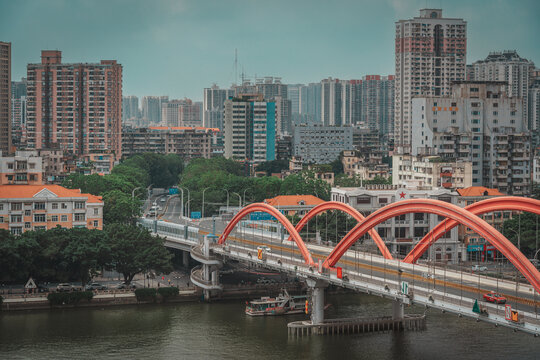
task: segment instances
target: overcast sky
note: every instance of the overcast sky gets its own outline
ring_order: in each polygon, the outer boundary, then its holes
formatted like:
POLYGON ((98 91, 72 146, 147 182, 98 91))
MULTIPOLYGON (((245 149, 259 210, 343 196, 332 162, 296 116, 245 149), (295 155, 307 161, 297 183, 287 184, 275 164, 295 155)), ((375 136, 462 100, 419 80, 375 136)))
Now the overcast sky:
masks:
POLYGON ((98 62, 102 59, 115 59, 123 65, 123 95, 168 95, 172 98, 202 99, 203 88, 216 83, 224 88, 234 82, 234 52, 238 48, 238 73, 244 72, 250 78, 257 76, 279 76, 287 83, 317 82, 329 76, 345 79, 357 79, 368 74, 394 74, 394 21, 416 17, 420 8, 443 8, 443 16, 466 19, 468 26, 467 63, 483 58, 491 51, 514 49, 523 57, 533 60, 540 68, 540 0, 278 0, 6 0, 0 0, 0 41, 12 42, 12 80, 26 76, 26 64, 40 62, 41 49, 57 49, 62 51, 63 62, 98 62))

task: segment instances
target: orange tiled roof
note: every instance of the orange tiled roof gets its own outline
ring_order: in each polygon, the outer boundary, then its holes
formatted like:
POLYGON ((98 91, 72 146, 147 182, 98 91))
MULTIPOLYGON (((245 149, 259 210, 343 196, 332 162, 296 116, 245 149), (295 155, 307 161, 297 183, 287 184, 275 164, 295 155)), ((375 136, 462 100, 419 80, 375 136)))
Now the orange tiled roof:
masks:
POLYGON ((280 206, 290 206, 299 205, 299 201, 304 201, 304 205, 310 205, 314 206, 323 203, 324 201, 312 195, 282 195, 269 199, 266 198, 264 202, 275 207, 280 206))
POLYGON ((176 127, 158 126, 150 126, 149 129, 154 130, 193 130, 191 129, 218 132, 220 131, 219 128, 196 127, 176 127))
POLYGON ((102 203, 102 197, 89 194, 81 193, 80 189, 68 189, 58 185, 0 185, 0 198, 31 198, 44 189, 46 189, 58 196, 58 198, 75 197, 86 197, 88 203, 102 203))
POLYGON ((457 192, 462 196, 472 196, 470 197, 479 196, 502 196, 506 195, 500 192, 500 191, 496 189, 492 189, 484 187, 478 186, 474 186, 470 187, 461 189, 457 189, 457 192))

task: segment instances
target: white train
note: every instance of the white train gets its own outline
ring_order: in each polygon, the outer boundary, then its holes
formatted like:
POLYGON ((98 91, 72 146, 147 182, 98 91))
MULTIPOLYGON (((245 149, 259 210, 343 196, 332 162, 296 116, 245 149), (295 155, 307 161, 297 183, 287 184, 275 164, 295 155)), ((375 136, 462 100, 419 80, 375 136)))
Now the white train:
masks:
POLYGON ((149 229, 153 232, 157 233, 160 235, 169 235, 175 237, 181 237, 190 240, 194 241, 198 241, 199 237, 199 229, 196 227, 179 224, 172 223, 160 220, 147 219, 141 218, 143 219, 139 219, 139 223, 144 227, 149 229))

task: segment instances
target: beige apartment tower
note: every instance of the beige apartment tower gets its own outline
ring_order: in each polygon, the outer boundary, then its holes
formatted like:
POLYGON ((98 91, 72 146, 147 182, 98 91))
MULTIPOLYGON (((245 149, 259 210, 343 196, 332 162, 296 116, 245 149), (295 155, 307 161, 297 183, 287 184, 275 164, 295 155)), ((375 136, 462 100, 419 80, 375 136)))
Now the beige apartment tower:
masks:
POLYGON ((7 42, 0 42, 0 150, 5 154, 10 153, 11 149, 11 43, 7 42))
POLYGON ((62 64, 62 52, 43 50, 41 56, 41 63, 28 65, 27 72, 28 78, 27 101, 27 147, 31 149, 59 148, 65 152, 76 156, 87 155, 93 153, 112 153, 116 161, 121 157, 122 79, 122 66, 114 60, 103 60, 99 63, 72 63, 62 64))

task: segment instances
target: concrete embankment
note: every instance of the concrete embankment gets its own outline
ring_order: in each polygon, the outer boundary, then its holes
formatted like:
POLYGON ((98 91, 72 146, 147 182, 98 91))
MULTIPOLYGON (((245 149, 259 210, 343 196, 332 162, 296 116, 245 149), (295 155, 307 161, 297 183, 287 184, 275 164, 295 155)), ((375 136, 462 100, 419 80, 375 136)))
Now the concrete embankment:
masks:
MULTIPOLYGON (((155 301, 138 301, 134 292, 122 292, 100 293, 96 294, 90 301, 82 300, 76 304, 51 306, 45 295, 39 296, 29 296, 31 295, 4 298, 1 308, 4 311, 31 310, 56 309, 92 307, 99 307, 142 304, 188 302, 202 301, 202 293, 200 289, 193 288, 179 290, 179 295, 173 298, 169 298, 164 301, 158 296, 155 301)), ((231 286, 226 288, 221 292, 212 297, 211 301, 244 299, 278 293, 283 287, 292 292, 302 291, 302 287, 300 283, 291 283, 289 284, 255 285, 231 286)))

